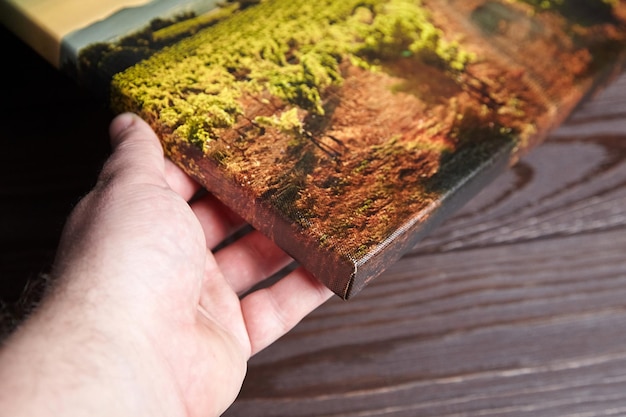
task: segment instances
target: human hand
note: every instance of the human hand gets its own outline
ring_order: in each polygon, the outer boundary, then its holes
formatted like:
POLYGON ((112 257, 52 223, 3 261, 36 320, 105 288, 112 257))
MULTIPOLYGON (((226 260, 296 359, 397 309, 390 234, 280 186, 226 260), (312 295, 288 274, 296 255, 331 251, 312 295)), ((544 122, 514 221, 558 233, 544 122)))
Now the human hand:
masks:
POLYGON ((64 230, 53 272, 53 285, 35 314, 10 338, 0 353, 0 411, 16 416, 42 410, 36 404, 45 404, 44 410, 51 414, 133 415, 204 416, 221 414, 236 398, 244 378, 248 359, 284 334, 333 294, 303 269, 296 269, 278 282, 240 298, 243 293, 290 263, 290 257, 255 230, 213 254, 212 250, 242 224, 241 220, 209 194, 189 204, 187 203, 200 187, 164 157, 160 144, 149 126, 135 115, 118 115, 111 125, 113 153, 105 165, 95 188, 76 206, 64 230))

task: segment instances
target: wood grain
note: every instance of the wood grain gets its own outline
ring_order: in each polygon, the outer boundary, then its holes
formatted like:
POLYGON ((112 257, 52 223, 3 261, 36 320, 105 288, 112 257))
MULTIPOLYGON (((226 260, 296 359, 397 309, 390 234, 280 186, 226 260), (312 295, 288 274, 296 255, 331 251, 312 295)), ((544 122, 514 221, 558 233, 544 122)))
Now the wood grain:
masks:
MULTIPOLYGON (((224 416, 328 416, 333 417, 414 416, 626 416, 626 102, 626 75, 592 102, 585 105, 545 143, 496 180, 453 217, 349 302, 335 297, 301 322, 294 330, 251 360, 248 377, 238 399, 224 416)), ((47 270, 64 218, 78 199, 89 189, 108 151, 106 128, 110 115, 76 91, 73 86, 7 34, 0 32, 6 50, 19 64, 11 67, 0 114, 0 271, 1 301, 15 300, 26 280, 47 270)))

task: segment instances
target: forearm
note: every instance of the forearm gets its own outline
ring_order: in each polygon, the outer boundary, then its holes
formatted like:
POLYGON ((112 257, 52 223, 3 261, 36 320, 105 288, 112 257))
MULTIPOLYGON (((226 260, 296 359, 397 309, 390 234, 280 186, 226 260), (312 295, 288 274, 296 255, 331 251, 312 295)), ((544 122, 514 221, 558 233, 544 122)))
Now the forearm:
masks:
POLYGON ((112 328, 110 323, 120 323, 119 318, 109 317, 100 317, 99 313, 85 309, 79 305, 68 305, 69 301, 59 297, 53 301, 45 302, 38 311, 6 341, 0 352, 0 415, 23 416, 64 415, 117 416, 164 415, 173 416, 181 414, 182 407, 175 401, 171 386, 165 378, 159 378, 159 366, 154 366, 157 359, 150 356, 149 342, 126 330, 112 328), (162 390, 164 395, 154 395, 162 390))

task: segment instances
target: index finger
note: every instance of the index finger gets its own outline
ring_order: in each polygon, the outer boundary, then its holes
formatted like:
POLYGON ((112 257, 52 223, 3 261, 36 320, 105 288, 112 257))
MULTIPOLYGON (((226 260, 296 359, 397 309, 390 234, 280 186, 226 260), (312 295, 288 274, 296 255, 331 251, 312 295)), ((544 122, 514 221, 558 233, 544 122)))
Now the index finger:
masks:
POLYGON ((186 201, 190 201, 201 189, 201 185, 192 178, 177 165, 168 158, 166 156, 164 171, 166 181, 171 189, 185 199, 186 201))

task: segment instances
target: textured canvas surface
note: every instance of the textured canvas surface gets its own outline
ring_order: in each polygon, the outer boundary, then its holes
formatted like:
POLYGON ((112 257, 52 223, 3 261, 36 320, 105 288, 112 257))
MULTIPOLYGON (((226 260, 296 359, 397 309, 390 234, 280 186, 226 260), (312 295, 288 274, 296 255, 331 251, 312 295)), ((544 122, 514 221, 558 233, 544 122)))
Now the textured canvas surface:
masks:
POLYGON ((169 156, 241 216, 271 238, 342 298, 351 298, 432 228, 487 183, 491 178, 542 140, 591 92, 608 81, 620 70, 626 41, 626 4, 612 0, 377 0, 310 1, 265 0, 214 4, 136 25, 139 29, 115 39, 89 44, 60 64, 81 83, 109 101, 114 112, 137 111, 158 133, 169 156))

